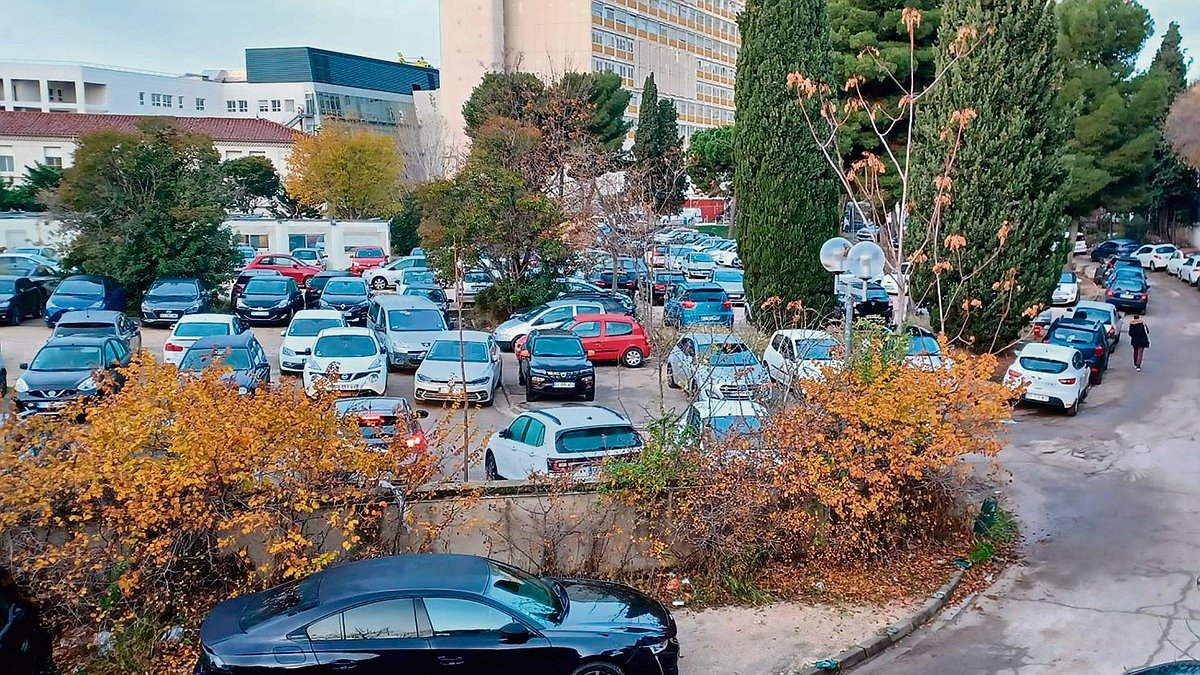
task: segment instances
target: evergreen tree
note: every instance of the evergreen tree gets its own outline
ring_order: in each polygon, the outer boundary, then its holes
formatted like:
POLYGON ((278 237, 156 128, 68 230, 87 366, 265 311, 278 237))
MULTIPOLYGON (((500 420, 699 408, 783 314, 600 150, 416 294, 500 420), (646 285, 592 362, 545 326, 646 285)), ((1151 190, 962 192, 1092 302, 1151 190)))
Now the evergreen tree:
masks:
POLYGON ((839 192, 833 174, 815 142, 800 105, 812 106, 811 114, 816 117, 815 103, 800 103, 788 86, 788 75, 797 71, 818 82, 830 84, 833 75, 829 24, 825 0, 749 0, 738 20, 743 41, 737 65, 736 108, 734 146, 739 254, 745 265, 747 298, 757 304, 777 295, 785 304, 798 299, 809 309, 822 309, 831 305, 831 276, 820 264, 818 253, 824 241, 838 232, 839 192))
POLYGON ((677 111, 673 100, 660 99, 652 72, 645 81, 639 111, 639 119, 632 151, 635 163, 633 171, 648 204, 656 215, 675 213, 683 203, 686 183, 685 161, 682 140, 678 134, 677 111))
MULTIPOLYGON (((1154 222, 1160 234, 1169 235, 1169 226, 1177 220, 1191 222, 1196 210, 1197 199, 1200 195, 1197 189, 1197 173, 1180 162, 1164 135, 1157 141, 1151 174, 1150 196, 1154 222)), ((1187 65, 1181 47, 1181 37, 1179 24, 1172 21, 1164 37, 1150 69, 1164 80, 1168 101, 1168 108, 1164 110, 1159 123, 1160 135, 1165 125, 1170 105, 1187 90, 1187 65)))
POLYGON ((638 122, 635 131, 635 140, 632 149, 634 159, 640 164, 647 162, 650 158, 659 155, 662 146, 661 135, 659 129, 658 92, 654 74, 650 73, 645 80, 640 101, 638 122))
POLYGON ((942 215, 940 232, 929 238, 930 258, 952 262, 953 268, 935 277, 930 263, 916 266, 912 278, 913 295, 931 311, 933 325, 986 351, 1008 344, 1028 322, 1025 309, 1048 302, 1064 258, 1061 186, 1066 174, 1061 158, 1067 129, 1054 100, 1062 75, 1056 52, 1057 24, 1053 9, 1043 0, 945 0, 939 63, 951 61, 950 46, 959 27, 972 26, 991 29, 971 54, 948 72, 921 114, 914 182, 916 210, 911 224, 918 240, 930 223, 917 221, 932 212, 934 179, 942 172, 954 142, 954 134, 942 136, 942 129, 957 127, 952 121, 960 111, 973 110, 976 116, 968 125, 952 172, 952 202, 942 215), (961 247, 948 244, 952 237, 966 239, 961 247))

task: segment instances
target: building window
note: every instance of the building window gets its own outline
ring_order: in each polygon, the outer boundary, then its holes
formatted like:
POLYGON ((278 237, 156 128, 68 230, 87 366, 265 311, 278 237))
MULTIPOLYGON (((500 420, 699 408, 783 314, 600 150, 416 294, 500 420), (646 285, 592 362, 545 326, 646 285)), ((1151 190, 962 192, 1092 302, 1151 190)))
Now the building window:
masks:
POLYGON ((145 92, 139 92, 139 105, 145 106, 145 92))
POLYGON ((238 113, 244 113, 248 112, 248 101, 244 100, 237 100, 238 113))
POLYGON ((238 158, 242 156, 242 151, 236 150, 225 150, 224 156, 226 160, 234 159, 238 158))
POLYGON ((205 98, 195 98, 195 109, 198 111, 205 111, 205 98))
POLYGON ((164 107, 173 107, 173 95, 162 95, 164 103, 164 107))
POLYGON ((15 164, 13 155, 0 154, 0 173, 15 173, 15 164))
POLYGON ((184 96, 180 95, 178 98, 178 106, 180 109, 184 108, 184 96))
POLYGON ((281 100, 276 99, 271 101, 271 112, 281 112, 282 108, 281 100))
POLYGON ((162 107, 162 94, 152 93, 151 96, 151 106, 156 107, 162 107))
POLYGON ((269 102, 266 100, 258 100, 258 108, 259 112, 269 112, 269 102))
POLYGON ((254 156, 265 157, 267 152, 263 151, 254 151, 252 150, 248 152, 249 157, 250 156, 254 156))
POLYGON ((61 148, 57 147, 44 147, 44 163, 48 166, 58 168, 62 168, 63 164, 61 154, 60 156, 61 148))
POLYGON ((236 101, 230 100, 227 103, 227 112, 232 113, 236 112, 236 101))
POLYGON ((296 108, 294 99, 284 99, 284 110, 288 112, 295 112, 296 108))

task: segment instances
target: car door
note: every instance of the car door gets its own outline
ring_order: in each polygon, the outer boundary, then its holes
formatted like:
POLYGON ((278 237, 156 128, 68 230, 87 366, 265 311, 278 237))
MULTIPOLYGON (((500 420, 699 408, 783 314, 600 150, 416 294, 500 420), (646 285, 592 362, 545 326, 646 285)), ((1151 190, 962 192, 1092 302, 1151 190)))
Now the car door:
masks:
POLYGON ((28 315, 35 315, 39 306, 39 297, 41 294, 32 280, 25 278, 18 278, 15 282, 15 289, 16 293, 14 299, 14 310, 17 314, 18 321, 28 315))
POLYGON ((768 370, 769 376, 778 381, 783 381, 782 357, 780 346, 784 339, 783 335, 777 332, 773 336, 763 354, 762 359, 768 370))
POLYGON ((326 673, 354 672, 366 675, 398 673, 422 673, 435 671, 427 632, 417 618, 417 601, 412 598, 396 597, 362 604, 320 619, 306 626, 300 633, 288 636, 295 640, 306 639, 321 667, 311 672, 326 673))
POLYGON ((603 360, 608 358, 608 351, 607 341, 602 334, 602 325, 600 321, 585 321, 574 326, 570 330, 581 338, 585 350, 593 353, 592 360, 603 360))
POLYGON ((269 359, 262 346, 256 339, 251 345, 250 352, 254 360, 255 368, 255 377, 261 383, 266 384, 270 384, 271 380, 271 367, 269 359))
POLYGON ((628 347, 632 345, 634 329, 632 323, 624 321, 604 321, 604 336, 602 340, 606 354, 605 359, 614 360, 619 360, 628 347))
POLYGON ((1078 389, 1078 395, 1082 397, 1089 387, 1091 382, 1090 371, 1080 354, 1077 352, 1072 355, 1072 366, 1078 389))
POLYGON ((1146 245, 1137 249, 1134 255, 1140 262, 1143 267, 1145 267, 1149 265, 1150 258, 1154 251, 1154 247, 1150 245, 1146 245))
POLYGON ((683 384, 689 383, 695 371, 696 346, 692 338, 684 337, 680 341, 677 347, 677 353, 672 368, 675 374, 676 382, 683 384))
POLYGON ((530 454, 523 446, 523 440, 531 418, 526 415, 522 415, 512 422, 503 432, 492 437, 490 444, 499 473, 503 476, 510 479, 523 479, 528 476, 531 460, 530 454))
POLYGON ((422 601, 430 632, 430 640, 433 662, 439 666, 438 672, 453 673, 457 675, 499 675, 507 673, 521 673, 531 675, 548 675, 568 672, 566 649, 556 649, 530 625, 501 609, 476 600, 459 597, 425 596, 422 601), (528 631, 527 637, 518 641, 506 639, 500 630, 514 623, 521 625, 528 631))

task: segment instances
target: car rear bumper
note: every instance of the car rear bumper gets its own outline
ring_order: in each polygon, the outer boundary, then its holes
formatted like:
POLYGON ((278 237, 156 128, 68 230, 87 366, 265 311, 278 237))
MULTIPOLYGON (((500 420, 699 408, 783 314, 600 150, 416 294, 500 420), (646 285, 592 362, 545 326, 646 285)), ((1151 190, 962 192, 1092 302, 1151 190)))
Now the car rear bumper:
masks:
POLYGON ((679 318, 683 326, 706 325, 732 326, 734 319, 732 312, 716 316, 714 317, 710 315, 702 316, 689 315, 685 313, 679 318))
POLYGON ((1145 313, 1148 304, 1148 300, 1139 300, 1125 299, 1117 297, 1109 297, 1105 301, 1121 310, 1127 312, 1134 312, 1145 313))

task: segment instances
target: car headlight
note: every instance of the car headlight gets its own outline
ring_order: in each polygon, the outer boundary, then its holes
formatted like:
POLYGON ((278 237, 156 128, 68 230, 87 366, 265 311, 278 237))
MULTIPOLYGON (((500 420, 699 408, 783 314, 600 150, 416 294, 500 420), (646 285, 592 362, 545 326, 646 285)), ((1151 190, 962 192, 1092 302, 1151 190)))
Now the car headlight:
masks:
POLYGON ((289 300, 285 298, 281 300, 274 305, 275 308, 284 308, 289 304, 289 300))
POLYGON ((6 309, 10 306, 10 302, 8 301, 0 301, 0 309, 6 309))
POLYGON ((25 380, 22 378, 17 380, 14 386, 15 391, 19 393, 25 393, 29 391, 29 387, 25 380))
POLYGON ((236 307, 239 308, 246 308, 247 306, 243 298, 239 297, 236 303, 236 307))
POLYGON ((84 380, 80 382, 77 388, 81 391, 93 391, 97 389, 97 383, 93 377, 89 377, 84 380))
POLYGON ((416 375, 416 380, 419 382, 428 383, 433 381, 432 378, 418 372, 416 375))
POLYGON ((530 368, 530 375, 539 375, 544 376, 548 373, 546 370, 538 368, 530 368))
POLYGON ((247 395, 250 391, 244 386, 239 386, 237 392, 238 390, 238 395, 243 396, 247 395))
POLYGON ((654 644, 647 645, 646 647, 652 654, 657 655, 666 650, 670 644, 670 639, 668 638, 654 644))
POLYGON ((384 363, 384 357, 381 355, 374 360, 368 368, 368 370, 378 369, 383 367, 384 363))
POLYGON ((318 362, 314 358, 310 358, 305 364, 305 368, 312 371, 314 376, 320 375, 324 375, 323 371, 320 368, 318 362))
POLYGON ((490 381, 490 377, 487 376, 467 381, 467 385, 480 385, 488 383, 490 381))
POLYGON ((285 346, 281 348, 281 354, 285 356, 295 356, 295 351, 285 346))

